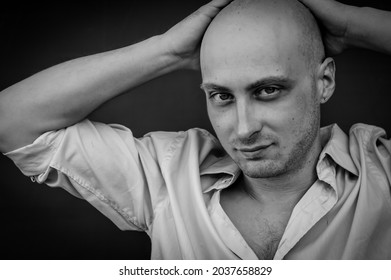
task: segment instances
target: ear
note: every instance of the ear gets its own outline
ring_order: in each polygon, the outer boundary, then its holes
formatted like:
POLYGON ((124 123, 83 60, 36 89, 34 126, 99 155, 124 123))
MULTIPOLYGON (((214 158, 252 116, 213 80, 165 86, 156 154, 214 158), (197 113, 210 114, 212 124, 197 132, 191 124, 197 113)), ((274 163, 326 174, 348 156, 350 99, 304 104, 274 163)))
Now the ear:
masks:
POLYGON ((320 102, 321 103, 325 103, 330 99, 334 92, 336 84, 335 81, 335 74, 336 70, 335 63, 333 59, 334 58, 327 57, 322 63, 319 68, 318 73, 318 94, 320 102))

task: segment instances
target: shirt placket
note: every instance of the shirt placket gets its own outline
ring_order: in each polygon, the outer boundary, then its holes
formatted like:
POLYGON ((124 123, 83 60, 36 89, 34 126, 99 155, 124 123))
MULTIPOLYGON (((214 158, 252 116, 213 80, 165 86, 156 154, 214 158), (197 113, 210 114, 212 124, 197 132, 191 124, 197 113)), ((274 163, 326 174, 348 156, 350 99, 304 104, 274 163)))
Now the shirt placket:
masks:
POLYGON ((219 182, 216 190, 212 197, 211 202, 209 209, 211 218, 216 228, 216 229, 225 245, 229 248, 236 257, 242 259, 258 259, 253 250, 249 247, 247 243, 221 207, 220 200, 221 189, 225 188, 231 183, 232 179, 224 179, 219 182))
POLYGON ((335 174, 335 166, 326 159, 324 157, 317 166, 318 180, 314 183, 295 207, 288 222, 287 226, 281 239, 277 250, 274 259, 283 259, 294 247, 307 232, 333 208, 336 203, 338 198, 337 196, 335 174))

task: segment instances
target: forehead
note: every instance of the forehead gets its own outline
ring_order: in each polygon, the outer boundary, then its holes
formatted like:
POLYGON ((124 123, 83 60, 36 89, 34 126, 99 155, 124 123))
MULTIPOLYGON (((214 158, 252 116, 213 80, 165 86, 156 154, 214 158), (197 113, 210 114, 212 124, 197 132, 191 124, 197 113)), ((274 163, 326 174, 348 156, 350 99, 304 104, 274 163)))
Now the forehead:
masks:
POLYGON ((293 77, 301 74, 306 70, 306 66, 302 50, 301 38, 299 30, 292 22, 287 21, 283 18, 269 18, 262 20, 263 24, 255 24, 253 20, 240 20, 226 21, 222 24, 216 24, 205 34, 201 48, 201 69, 203 82, 214 82, 222 80, 218 82, 242 80, 255 78, 259 79, 263 76, 283 75, 293 77))
POLYGON ((276 44, 276 41, 268 41, 261 45, 243 41, 236 42, 228 46, 224 44, 220 45, 221 41, 217 44, 206 51, 203 55, 201 64, 201 68, 203 83, 215 83, 231 87, 241 85, 245 86, 255 81, 265 77, 276 76, 283 76, 293 80, 297 79, 306 74, 306 64, 303 59, 300 59, 298 48, 290 46, 287 44, 276 44))

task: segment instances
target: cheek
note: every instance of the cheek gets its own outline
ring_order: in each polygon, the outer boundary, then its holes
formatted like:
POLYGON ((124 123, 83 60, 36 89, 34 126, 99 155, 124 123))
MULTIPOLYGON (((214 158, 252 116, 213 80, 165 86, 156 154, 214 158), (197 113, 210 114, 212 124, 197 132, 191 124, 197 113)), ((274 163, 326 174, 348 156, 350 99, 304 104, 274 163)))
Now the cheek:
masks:
POLYGON ((279 133, 284 146, 288 146, 292 143, 295 143, 298 138, 301 138, 304 133, 312 126, 313 120, 315 116, 314 109, 314 103, 311 98, 309 98, 302 94, 294 97, 291 102, 279 110, 280 114, 280 120, 279 125, 280 129, 279 133))
POLYGON ((224 145, 224 143, 228 140, 230 133, 231 130, 232 132, 232 127, 233 126, 229 125, 233 123, 231 119, 230 120, 230 115, 223 112, 214 110, 208 103, 207 108, 208 116, 214 130, 220 142, 224 145))
POLYGON ((297 97, 296 100, 295 104, 291 107, 290 113, 288 117, 288 126, 292 129, 291 134, 295 135, 300 132, 301 128, 305 123, 306 117, 306 113, 309 108, 308 107, 308 103, 306 99, 301 96, 302 97, 297 97))

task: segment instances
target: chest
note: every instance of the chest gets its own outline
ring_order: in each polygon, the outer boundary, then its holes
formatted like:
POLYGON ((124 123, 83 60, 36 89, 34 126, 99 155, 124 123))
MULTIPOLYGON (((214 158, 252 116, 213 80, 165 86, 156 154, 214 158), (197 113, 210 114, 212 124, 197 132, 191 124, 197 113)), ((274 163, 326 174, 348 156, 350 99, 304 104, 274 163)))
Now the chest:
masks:
POLYGON ((244 204, 230 203, 222 198, 221 205, 224 211, 238 231, 239 231, 243 238, 259 259, 273 259, 290 217, 291 211, 284 209, 264 209, 259 207, 255 207, 249 203, 244 204))

